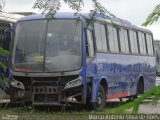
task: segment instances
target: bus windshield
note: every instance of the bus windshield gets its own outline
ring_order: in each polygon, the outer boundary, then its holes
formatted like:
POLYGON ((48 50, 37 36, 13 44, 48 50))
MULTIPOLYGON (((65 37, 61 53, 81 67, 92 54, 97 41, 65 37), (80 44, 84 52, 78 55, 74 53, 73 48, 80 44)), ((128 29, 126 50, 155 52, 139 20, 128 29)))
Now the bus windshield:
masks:
POLYGON ((77 22, 77 20, 48 20, 50 21, 44 20, 37 20, 33 21, 25 21, 17 23, 16 30, 16 34, 14 44, 13 52, 13 56, 12 60, 13 68, 15 71, 26 72, 54 72, 71 71, 80 69, 82 61, 82 42, 81 38, 82 34, 81 29, 81 22, 77 22))

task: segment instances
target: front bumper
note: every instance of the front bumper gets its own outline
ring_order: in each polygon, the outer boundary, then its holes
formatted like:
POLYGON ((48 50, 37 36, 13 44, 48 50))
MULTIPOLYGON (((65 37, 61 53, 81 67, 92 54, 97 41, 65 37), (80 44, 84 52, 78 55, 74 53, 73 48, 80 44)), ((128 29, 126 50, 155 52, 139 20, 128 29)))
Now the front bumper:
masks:
POLYGON ((14 91, 12 95, 12 97, 19 101, 19 100, 28 101, 32 102, 33 105, 62 105, 68 103, 85 103, 84 96, 84 87, 82 83, 81 84, 82 78, 77 75, 78 76, 73 76, 55 77, 51 77, 45 78, 47 77, 42 78, 36 77, 33 78, 29 77, 15 77, 15 81, 16 80, 22 83, 24 87, 24 89, 22 89, 19 87, 14 87, 14 91))
POLYGON ((83 93, 82 95, 83 88, 84 87, 80 86, 74 88, 66 89, 66 90, 59 88, 61 87, 53 86, 35 86, 33 87, 32 98, 32 104, 35 105, 59 105, 67 103, 83 103, 83 93))
POLYGON ((27 91, 19 89, 16 88, 16 93, 15 91, 14 97, 18 100, 24 100, 22 101, 27 102, 31 101, 32 103, 32 105, 37 106, 48 105, 46 106, 53 105, 63 105, 67 103, 70 104, 84 103, 83 90, 83 86, 78 86, 73 88, 65 89, 60 88, 62 87, 56 86, 33 86, 32 89, 32 91, 27 91))

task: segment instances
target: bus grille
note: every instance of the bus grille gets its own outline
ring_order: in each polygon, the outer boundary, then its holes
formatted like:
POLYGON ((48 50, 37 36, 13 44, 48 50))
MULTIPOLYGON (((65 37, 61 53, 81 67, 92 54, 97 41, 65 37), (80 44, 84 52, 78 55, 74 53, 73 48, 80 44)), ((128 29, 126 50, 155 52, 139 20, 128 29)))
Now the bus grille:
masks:
POLYGON ((58 102, 58 87, 50 86, 33 86, 33 105, 34 103, 38 104, 38 103, 42 104, 46 104, 56 102, 58 102))
POLYGON ((41 94, 37 94, 35 95, 34 96, 34 103, 43 103, 43 104, 47 103, 58 102, 58 95, 54 94, 47 95, 41 94))
POLYGON ((53 86, 34 86, 33 88, 34 94, 57 94, 58 90, 58 88, 53 86))

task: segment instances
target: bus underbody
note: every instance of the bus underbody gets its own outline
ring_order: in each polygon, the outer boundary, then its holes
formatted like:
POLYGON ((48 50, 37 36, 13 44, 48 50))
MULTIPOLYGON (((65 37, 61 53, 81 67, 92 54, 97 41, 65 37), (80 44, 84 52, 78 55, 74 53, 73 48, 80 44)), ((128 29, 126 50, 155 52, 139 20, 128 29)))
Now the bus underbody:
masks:
POLYGON ((24 90, 22 89, 11 86, 11 101, 12 103, 21 102, 32 102, 33 107, 34 106, 47 105, 59 105, 75 103, 84 103, 83 94, 83 89, 82 85, 80 86, 64 89, 65 85, 72 80, 74 80, 78 78, 80 76, 76 75, 72 75, 74 76, 54 77, 14 77, 14 79, 22 83, 23 84, 25 89, 24 90))

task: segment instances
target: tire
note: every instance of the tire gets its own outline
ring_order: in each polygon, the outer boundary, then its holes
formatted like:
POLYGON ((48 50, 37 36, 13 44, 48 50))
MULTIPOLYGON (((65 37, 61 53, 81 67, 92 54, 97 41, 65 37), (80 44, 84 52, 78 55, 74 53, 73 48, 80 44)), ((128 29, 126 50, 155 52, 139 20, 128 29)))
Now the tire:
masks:
POLYGON ((145 93, 144 92, 144 84, 142 80, 140 80, 138 86, 138 95, 141 94, 145 93))
POLYGON ((10 87, 10 91, 9 89, 10 97, 10 101, 12 104, 16 103, 15 92, 15 88, 11 86, 10 87))
POLYGON ((105 108, 106 104, 106 93, 104 87, 101 85, 100 85, 98 93, 98 98, 96 102, 97 103, 92 103, 92 106, 93 110, 98 111, 100 111, 105 108))

